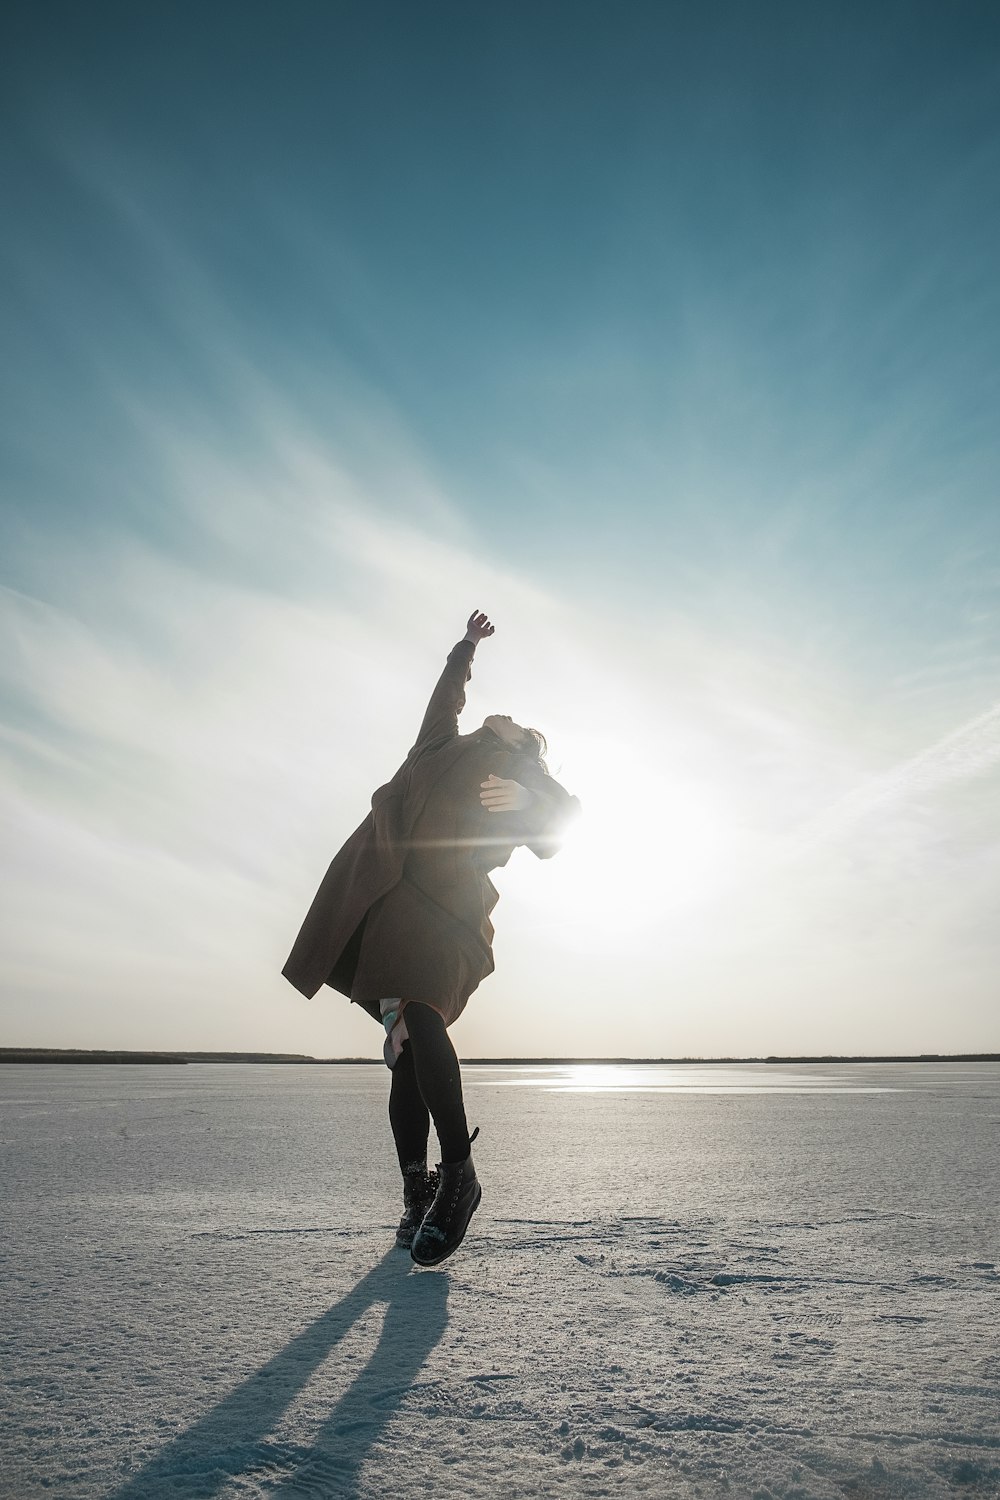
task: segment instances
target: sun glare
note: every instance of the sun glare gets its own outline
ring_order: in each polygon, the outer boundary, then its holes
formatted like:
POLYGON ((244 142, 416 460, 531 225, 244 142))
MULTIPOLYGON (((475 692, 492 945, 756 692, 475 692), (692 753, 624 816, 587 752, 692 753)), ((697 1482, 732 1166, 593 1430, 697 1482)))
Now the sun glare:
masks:
POLYGON ((590 747, 587 756, 574 757, 580 779, 570 787, 581 797, 583 816, 569 831, 556 863, 545 871, 545 903, 549 920, 573 933, 573 941, 596 949, 612 946, 625 936, 653 930, 667 918, 676 923, 678 911, 689 911, 721 888, 727 876, 735 838, 710 800, 707 790, 693 783, 663 785, 664 774, 623 746, 590 747))

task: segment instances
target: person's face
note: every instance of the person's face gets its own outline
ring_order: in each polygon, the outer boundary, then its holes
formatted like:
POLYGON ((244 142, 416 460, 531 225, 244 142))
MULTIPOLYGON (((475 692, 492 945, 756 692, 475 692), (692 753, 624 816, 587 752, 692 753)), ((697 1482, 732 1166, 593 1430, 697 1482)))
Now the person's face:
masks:
POLYGON ((520 748, 524 743, 526 736, 525 729, 506 715, 491 714, 484 719, 484 727, 491 729, 503 742, 513 748, 520 748))

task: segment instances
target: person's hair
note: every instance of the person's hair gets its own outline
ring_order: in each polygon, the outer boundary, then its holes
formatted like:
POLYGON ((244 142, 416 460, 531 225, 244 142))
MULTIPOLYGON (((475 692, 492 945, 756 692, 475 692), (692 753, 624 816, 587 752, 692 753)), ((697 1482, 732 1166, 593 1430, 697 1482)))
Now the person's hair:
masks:
POLYGON ((543 773, 548 774, 548 767, 545 759, 548 749, 546 738, 539 730, 531 727, 524 727, 525 738, 522 744, 522 753, 539 766, 543 773))

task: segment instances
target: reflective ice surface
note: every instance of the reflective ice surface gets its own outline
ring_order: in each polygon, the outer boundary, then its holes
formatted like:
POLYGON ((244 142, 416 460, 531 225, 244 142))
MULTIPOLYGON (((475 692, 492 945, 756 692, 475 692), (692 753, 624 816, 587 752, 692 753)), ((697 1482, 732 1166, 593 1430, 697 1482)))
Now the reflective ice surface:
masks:
POLYGON ((906 1083, 869 1083, 858 1077, 857 1067, 850 1074, 820 1065, 797 1070, 793 1067, 777 1065, 735 1065, 580 1063, 573 1064, 477 1069, 477 1074, 492 1074, 498 1083, 576 1092, 602 1091, 691 1092, 711 1093, 834 1092, 879 1092, 906 1087, 906 1083))
POLYGON ((1000 1493, 1000 1215, 1000 1068, 988 1064, 768 1067, 468 1068, 465 1084, 485 1202, 460 1253, 437 1272, 416 1272, 391 1243, 399 1190, 385 1115, 388 1075, 382 1066, 0 1067, 4 1284, 0 1352, 6 1422, 0 1495, 106 1497, 439 1494, 648 1494, 927 1495, 1000 1493))

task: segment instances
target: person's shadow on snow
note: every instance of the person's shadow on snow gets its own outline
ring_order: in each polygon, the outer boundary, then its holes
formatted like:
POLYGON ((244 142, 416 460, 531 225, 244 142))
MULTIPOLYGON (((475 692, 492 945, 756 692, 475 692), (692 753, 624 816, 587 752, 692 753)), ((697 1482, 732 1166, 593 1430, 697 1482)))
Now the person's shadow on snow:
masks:
POLYGON ((272 1495, 312 1493, 355 1494, 359 1468, 447 1327, 448 1274, 441 1272, 412 1273, 412 1261, 394 1248, 343 1299, 318 1318, 279 1353, 109 1495, 106 1500, 155 1500, 159 1494, 174 1496, 188 1492, 209 1498, 235 1477, 249 1473, 272 1480, 272 1495), (388 1304, 381 1335, 372 1357, 321 1424, 310 1447, 301 1447, 267 1439, 279 1420, 335 1346, 373 1304, 388 1304))

